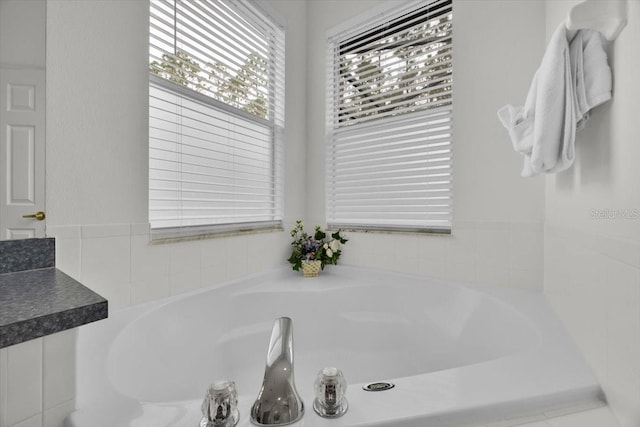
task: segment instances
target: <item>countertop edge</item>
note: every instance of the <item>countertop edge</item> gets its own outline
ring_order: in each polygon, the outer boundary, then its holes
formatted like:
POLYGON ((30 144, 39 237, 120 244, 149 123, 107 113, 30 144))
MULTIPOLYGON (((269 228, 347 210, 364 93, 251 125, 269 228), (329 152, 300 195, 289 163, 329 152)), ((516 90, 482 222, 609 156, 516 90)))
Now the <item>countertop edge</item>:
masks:
MULTIPOLYGON (((53 266, 50 270, 55 270, 52 286, 67 286, 71 285, 76 288, 82 287, 87 295, 86 304, 77 306, 61 307, 59 311, 44 314, 26 319, 16 315, 16 321, 0 325, 0 349, 34 339, 42 337, 104 319, 108 317, 108 301, 101 296, 53 266)), ((33 304, 37 304, 38 299, 34 295, 33 304)), ((28 272, 21 272, 23 280, 28 272)), ((33 270, 35 273, 42 270, 33 270)), ((17 273, 5 273, 8 275, 17 273)))

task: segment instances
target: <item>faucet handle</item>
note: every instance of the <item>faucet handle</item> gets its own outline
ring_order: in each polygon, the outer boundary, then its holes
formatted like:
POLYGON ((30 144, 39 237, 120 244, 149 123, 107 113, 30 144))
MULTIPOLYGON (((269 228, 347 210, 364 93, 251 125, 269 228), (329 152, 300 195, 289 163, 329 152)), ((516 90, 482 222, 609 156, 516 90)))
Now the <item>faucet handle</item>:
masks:
POLYGON ((204 416, 200 423, 200 427, 234 427, 238 422, 239 418, 237 393, 235 383, 231 381, 222 380, 211 384, 207 390, 201 409, 204 416))
POLYGON ((313 407, 316 413, 325 418, 336 418, 342 416, 348 410, 348 404, 346 396, 347 383, 341 371, 334 367, 326 367, 318 372, 314 386, 316 397, 313 403, 313 407))

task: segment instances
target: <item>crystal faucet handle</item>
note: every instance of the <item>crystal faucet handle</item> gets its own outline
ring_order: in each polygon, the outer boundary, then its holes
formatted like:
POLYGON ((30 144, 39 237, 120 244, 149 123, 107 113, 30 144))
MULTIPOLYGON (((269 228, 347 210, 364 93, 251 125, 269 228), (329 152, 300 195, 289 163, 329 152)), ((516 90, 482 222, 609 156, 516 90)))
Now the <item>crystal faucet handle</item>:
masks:
POLYGON ((203 417, 200 423, 200 427, 234 427, 239 421, 238 402, 236 387, 234 381, 217 381, 210 385, 207 391, 201 407, 203 415, 203 417))
POLYGON ((336 418, 342 416, 348 410, 348 404, 346 396, 347 383, 341 371, 334 367, 326 367, 319 371, 315 381, 314 388, 316 397, 313 403, 313 407, 316 413, 325 418, 336 418))

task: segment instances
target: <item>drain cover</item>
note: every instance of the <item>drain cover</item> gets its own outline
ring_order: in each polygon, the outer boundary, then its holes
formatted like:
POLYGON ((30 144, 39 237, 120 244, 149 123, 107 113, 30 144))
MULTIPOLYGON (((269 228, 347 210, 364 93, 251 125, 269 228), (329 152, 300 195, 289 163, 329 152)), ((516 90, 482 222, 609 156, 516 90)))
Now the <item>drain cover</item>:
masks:
POLYGON ((392 383, 384 382, 374 382, 376 383, 371 383, 364 386, 363 385, 363 390, 368 391, 385 391, 393 388, 396 386, 392 383))

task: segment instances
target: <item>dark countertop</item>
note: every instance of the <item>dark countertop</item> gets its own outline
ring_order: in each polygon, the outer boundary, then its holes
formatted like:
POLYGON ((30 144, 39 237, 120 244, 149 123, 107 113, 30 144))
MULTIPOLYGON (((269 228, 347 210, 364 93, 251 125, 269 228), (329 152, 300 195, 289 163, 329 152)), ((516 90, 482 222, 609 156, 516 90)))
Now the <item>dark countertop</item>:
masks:
POLYGON ((0 348, 5 347, 103 319, 108 316, 108 301, 56 268, 47 268, 0 274, 0 348))

